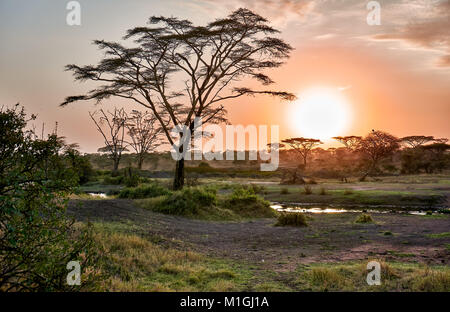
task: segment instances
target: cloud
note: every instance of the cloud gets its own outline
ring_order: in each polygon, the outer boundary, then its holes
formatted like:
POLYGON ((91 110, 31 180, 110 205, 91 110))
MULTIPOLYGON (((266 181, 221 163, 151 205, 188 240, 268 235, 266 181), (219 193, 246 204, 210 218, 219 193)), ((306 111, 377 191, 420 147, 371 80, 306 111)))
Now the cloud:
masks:
POLYGON ((383 40, 400 40, 408 42, 423 48, 428 48, 445 55, 442 56, 438 62, 438 66, 445 67, 450 66, 449 56, 450 52, 450 1, 446 0, 445 1, 436 3, 425 17, 417 18, 403 25, 399 26, 393 31, 388 33, 380 34, 373 36, 374 39, 383 40))
POLYGON ((314 4, 314 0, 257 0, 259 1, 251 0, 198 0, 198 2, 213 5, 216 11, 218 6, 220 6, 228 11, 243 7, 247 8, 259 14, 267 19, 274 24, 279 25, 284 25, 293 20, 301 18, 313 9, 314 4))

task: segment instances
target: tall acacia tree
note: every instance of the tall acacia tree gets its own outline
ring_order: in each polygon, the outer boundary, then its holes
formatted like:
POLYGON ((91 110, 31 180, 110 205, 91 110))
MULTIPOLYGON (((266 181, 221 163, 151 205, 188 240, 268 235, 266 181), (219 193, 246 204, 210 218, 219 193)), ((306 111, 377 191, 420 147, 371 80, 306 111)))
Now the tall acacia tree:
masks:
MULTIPOLYGON (((188 20, 155 16, 150 18, 148 27, 137 27, 127 31, 124 40, 134 39, 134 47, 127 47, 121 43, 99 40, 94 42, 99 48, 105 51, 105 57, 96 65, 80 66, 67 64, 66 69, 73 72, 75 79, 81 81, 91 80, 101 82, 100 86, 83 95, 67 97, 61 106, 77 101, 94 99, 100 102, 111 97, 119 97, 129 99, 151 110, 158 120, 169 143, 177 148, 182 157, 187 151, 183 150, 183 144, 174 145, 175 139, 186 140, 191 138, 181 133, 172 138, 170 131, 174 126, 187 128, 190 134, 194 128, 194 118, 199 117, 203 123, 217 123, 225 120, 224 101, 247 95, 267 94, 289 100, 294 100, 296 96, 289 92, 269 90, 265 88, 258 90, 236 84, 246 78, 257 79, 264 87, 274 82, 263 70, 280 67, 288 57, 292 47, 279 38, 272 36, 280 31, 269 26, 267 20, 247 9, 240 8, 224 18, 218 19, 204 26, 196 26, 188 20)), ((176 162, 174 189, 182 189, 184 182, 184 156, 176 162)))

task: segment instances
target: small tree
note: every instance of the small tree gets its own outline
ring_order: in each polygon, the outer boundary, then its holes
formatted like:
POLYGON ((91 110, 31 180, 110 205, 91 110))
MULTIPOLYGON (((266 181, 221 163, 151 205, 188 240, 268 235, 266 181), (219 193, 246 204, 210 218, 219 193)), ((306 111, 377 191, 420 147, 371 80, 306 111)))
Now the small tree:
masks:
POLYGON ((299 137, 301 138, 292 138, 283 140, 282 143, 284 143, 288 145, 296 152, 300 155, 301 158, 303 163, 303 168, 306 169, 307 161, 307 159, 311 152, 311 150, 320 144, 324 144, 318 139, 308 138, 299 137))
POLYGON ((361 140, 357 150, 367 157, 368 162, 366 171, 360 179, 362 181, 377 168, 380 162, 384 159, 392 155, 400 147, 399 143, 399 139, 392 135, 382 131, 377 131, 373 130, 373 131, 361 140))
POLYGON ((103 135, 105 146, 98 149, 99 152, 107 153, 113 162, 113 171, 117 172, 122 154, 123 151, 127 151, 125 139, 125 125, 127 121, 127 115, 124 109, 113 108, 115 110, 106 112, 101 108, 98 112, 88 113, 95 124, 98 131, 103 135), (95 116, 97 113, 100 115, 97 121, 95 116))
POLYGON ((155 150, 161 144, 159 135, 163 132, 158 123, 157 119, 152 112, 141 112, 133 109, 125 125, 128 131, 128 136, 132 139, 128 143, 131 148, 136 152, 138 161, 138 168, 142 170, 142 165, 146 154, 155 150))

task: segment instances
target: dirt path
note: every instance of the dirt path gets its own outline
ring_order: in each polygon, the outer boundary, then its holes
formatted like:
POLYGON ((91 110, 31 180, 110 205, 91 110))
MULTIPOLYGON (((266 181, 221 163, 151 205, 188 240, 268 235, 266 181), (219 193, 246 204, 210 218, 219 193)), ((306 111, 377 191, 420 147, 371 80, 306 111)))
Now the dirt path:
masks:
POLYGON ((68 212, 80 220, 119 222, 131 222, 139 227, 145 235, 153 237, 162 237, 165 242, 178 241, 181 248, 189 248, 213 256, 243 260, 248 263, 257 264, 280 271, 291 270, 301 263, 306 264, 314 262, 332 262, 380 257, 389 260, 408 261, 448 265, 450 261, 450 237, 432 238, 427 235, 450 231, 450 220, 448 216, 441 218, 394 214, 372 214, 376 224, 353 224, 356 214, 351 213, 333 214, 314 214, 307 228, 281 227, 273 226, 275 219, 261 219, 239 222, 215 222, 194 220, 154 213, 134 206, 131 200, 114 200, 79 200, 70 202, 68 212))

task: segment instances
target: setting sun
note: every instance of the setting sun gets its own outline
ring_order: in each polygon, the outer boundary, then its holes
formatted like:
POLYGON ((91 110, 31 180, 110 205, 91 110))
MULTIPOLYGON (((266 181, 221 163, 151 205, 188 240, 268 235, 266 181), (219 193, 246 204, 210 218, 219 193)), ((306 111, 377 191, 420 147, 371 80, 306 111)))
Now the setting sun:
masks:
POLYGON ((351 114, 348 102, 344 95, 338 89, 321 87, 319 88, 312 88, 304 91, 299 94, 299 99, 294 103, 295 107, 289 112, 292 125, 295 130, 302 136, 324 140, 329 139, 334 136, 340 135, 349 125, 351 114))

